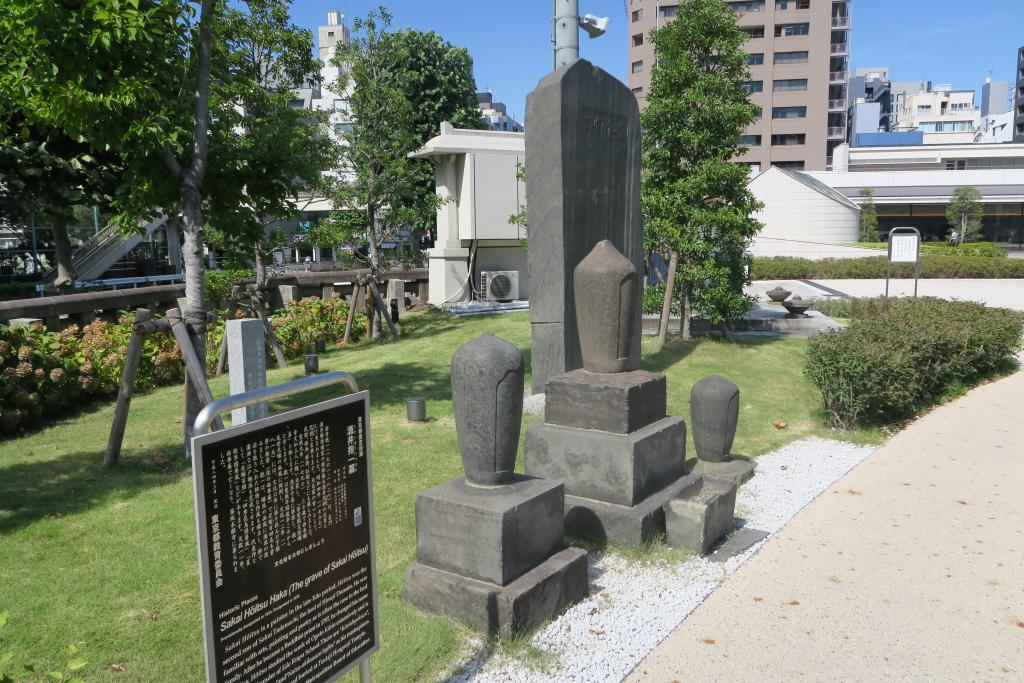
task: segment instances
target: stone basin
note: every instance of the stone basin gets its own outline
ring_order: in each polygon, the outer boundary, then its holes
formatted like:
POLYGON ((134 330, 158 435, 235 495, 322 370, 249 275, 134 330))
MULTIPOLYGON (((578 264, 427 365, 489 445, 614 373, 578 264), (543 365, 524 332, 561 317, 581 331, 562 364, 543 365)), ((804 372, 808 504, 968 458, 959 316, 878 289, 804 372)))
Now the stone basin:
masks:
POLYGON ((805 300, 798 297, 793 298, 782 302, 782 305, 788 312, 787 318, 805 318, 809 317, 805 312, 812 306, 813 302, 809 300, 805 300))
POLYGON ((781 303, 790 296, 792 292, 778 286, 770 290, 766 290, 766 294, 770 300, 777 303, 781 303))

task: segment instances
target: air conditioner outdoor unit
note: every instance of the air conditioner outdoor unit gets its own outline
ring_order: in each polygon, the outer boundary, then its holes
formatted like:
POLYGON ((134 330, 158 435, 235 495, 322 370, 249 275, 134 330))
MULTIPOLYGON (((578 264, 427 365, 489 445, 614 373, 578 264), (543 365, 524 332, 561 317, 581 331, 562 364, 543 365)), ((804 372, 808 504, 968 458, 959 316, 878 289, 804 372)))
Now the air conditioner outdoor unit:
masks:
POLYGON ((518 271, 482 271, 480 293, 485 300, 494 301, 503 301, 518 300, 519 293, 518 271))

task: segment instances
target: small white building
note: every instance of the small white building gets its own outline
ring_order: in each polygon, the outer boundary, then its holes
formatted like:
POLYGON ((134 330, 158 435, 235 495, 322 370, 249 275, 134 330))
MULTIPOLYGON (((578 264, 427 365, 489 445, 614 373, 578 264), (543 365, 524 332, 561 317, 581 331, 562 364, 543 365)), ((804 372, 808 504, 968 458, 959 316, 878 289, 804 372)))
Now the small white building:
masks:
POLYGON ((842 193, 805 174, 773 166, 750 180, 749 189, 765 206, 754 216, 765 225, 752 242, 751 253, 756 257, 793 256, 813 259, 851 257, 875 255, 874 251, 845 245, 858 242, 860 208, 842 193))
POLYGON ((525 135, 521 133, 457 129, 443 121, 440 135, 431 139, 419 150, 409 155, 414 158, 432 159, 436 167, 436 191, 443 201, 438 208, 434 247, 429 250, 429 303, 437 306, 481 299, 505 301, 527 300, 529 295, 525 230, 509 220, 525 203, 525 184, 519 177, 519 168, 525 161, 525 135), (503 276, 501 288, 487 286, 499 275, 503 276))

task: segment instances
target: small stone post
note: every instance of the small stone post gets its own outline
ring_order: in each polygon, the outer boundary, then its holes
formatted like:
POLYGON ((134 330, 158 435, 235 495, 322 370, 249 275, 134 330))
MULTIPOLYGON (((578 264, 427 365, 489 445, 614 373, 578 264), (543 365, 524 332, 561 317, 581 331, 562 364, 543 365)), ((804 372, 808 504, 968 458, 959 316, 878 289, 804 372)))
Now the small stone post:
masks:
MULTIPOLYGON (((227 339, 230 390, 233 395, 266 387, 266 370, 265 337, 263 323, 258 319, 251 319, 230 320, 226 322, 225 332, 227 339)), ((265 402, 232 411, 232 424, 236 426, 268 416, 268 408, 265 402)))

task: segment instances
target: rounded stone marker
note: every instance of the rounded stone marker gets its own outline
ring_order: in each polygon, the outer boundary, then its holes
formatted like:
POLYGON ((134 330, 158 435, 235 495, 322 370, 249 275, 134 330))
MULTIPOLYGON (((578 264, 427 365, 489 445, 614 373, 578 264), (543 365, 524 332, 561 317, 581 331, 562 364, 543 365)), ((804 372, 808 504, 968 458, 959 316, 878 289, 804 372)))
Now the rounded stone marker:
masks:
POLYGON ((723 462, 727 460, 732 447, 738 422, 739 402, 739 389, 734 383, 719 375, 714 375, 698 381, 691 390, 691 426, 698 459, 709 462, 723 462))
POLYGON ((577 324, 584 369, 596 373, 617 373, 629 370, 635 309, 638 304, 638 273, 632 262, 625 258, 609 240, 601 240, 574 270, 574 291, 577 324))
POLYGON ((457 436, 466 479, 469 483, 479 485, 498 485, 512 482, 519 439, 523 404, 524 362, 518 348, 490 333, 486 333, 460 347, 453 356, 451 365, 452 389, 457 436))

